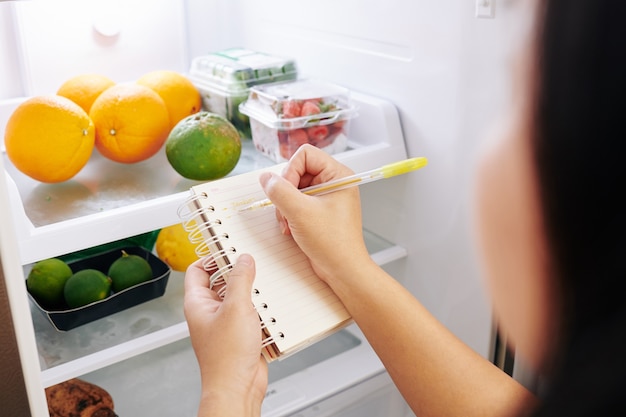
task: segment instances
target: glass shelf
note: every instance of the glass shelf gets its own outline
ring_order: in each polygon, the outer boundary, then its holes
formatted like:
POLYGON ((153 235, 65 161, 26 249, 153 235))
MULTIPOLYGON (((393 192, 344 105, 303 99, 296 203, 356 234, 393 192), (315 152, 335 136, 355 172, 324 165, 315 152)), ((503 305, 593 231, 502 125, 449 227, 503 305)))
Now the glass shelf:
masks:
MULTIPOLYGON (((28 177, 16 169, 3 151, 2 154, 9 191, 9 200, 15 220, 21 263, 25 265, 43 259, 69 253, 148 232, 178 222, 177 209, 187 199, 189 187, 198 183, 181 177, 170 165, 163 149, 153 157, 137 164, 122 164, 109 161, 95 152, 86 167, 69 181, 57 184, 43 184, 28 177)), ((351 124, 348 150, 334 156, 358 173, 407 157, 397 110, 387 101, 355 92, 352 96, 359 113, 351 124)), ((252 140, 244 139, 242 158, 230 176, 270 166, 275 163, 255 149, 252 140)), ((0 102, 0 121, 13 111, 18 102, 0 102)))
MULTIPOLYGON (((31 310, 44 386, 48 386, 107 366, 178 341, 187 338, 188 332, 183 312, 183 287, 184 273, 172 271, 165 292, 163 296, 64 332, 56 330, 43 314, 31 303, 31 310)), ((366 245, 375 260, 380 253, 385 253, 384 261, 376 261, 382 264, 406 257, 406 249, 395 245, 368 231, 364 231, 366 245)), ((24 267, 26 276, 30 265, 24 267)))
MULTIPOLYGON (((122 416, 165 415, 170 416, 195 416, 200 398, 200 376, 197 360, 188 338, 82 376, 80 377, 107 390, 114 400, 116 413, 122 416), (132 377, 128 377, 128 371, 132 370, 132 377), (153 389, 157 381, 159 389, 153 389), (184 400, 180 399, 184 392, 184 400)), ((269 392, 283 392, 280 388, 274 388, 273 383, 291 381, 290 388, 301 384, 303 379, 311 379, 304 373, 322 363, 334 360, 339 361, 338 355, 358 349, 370 352, 370 348, 359 333, 349 328, 340 331, 303 350, 296 355, 269 364, 268 369, 269 392)), ((376 361, 367 361, 360 371, 369 376, 383 367, 376 361)))
MULTIPOLYGON (((54 184, 41 183, 18 171, 4 153, 4 161, 5 169, 16 185, 26 216, 35 227, 45 226, 68 220, 96 214, 187 191, 192 186, 201 182, 186 179, 179 175, 170 165, 163 149, 154 156, 142 162, 131 164, 116 163, 105 158, 95 151, 86 166, 70 180, 54 184)), ((233 176, 241 173, 274 165, 273 161, 256 151, 251 140, 245 138, 242 142, 242 155, 236 167, 228 176, 233 176)))
POLYGON ((126 342, 139 338, 185 321, 182 306, 184 273, 172 271, 169 278, 164 296, 160 297, 67 331, 57 331, 42 313, 31 303, 31 309, 38 346, 41 369, 45 370, 126 342))

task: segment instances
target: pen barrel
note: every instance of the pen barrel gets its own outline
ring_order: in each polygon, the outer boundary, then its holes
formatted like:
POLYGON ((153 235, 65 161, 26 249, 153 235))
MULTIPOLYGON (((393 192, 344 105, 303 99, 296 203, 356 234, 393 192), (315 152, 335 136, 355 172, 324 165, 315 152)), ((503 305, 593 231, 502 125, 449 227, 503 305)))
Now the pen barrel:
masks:
MULTIPOLYGON (((403 174, 424 167, 427 163, 427 159, 423 157, 417 157, 386 165, 382 167, 361 173, 337 179, 324 183, 303 188, 301 192, 308 195, 321 195, 345 189, 350 187, 357 186, 370 182, 403 174)), ((271 206, 272 203, 268 198, 251 204, 238 211, 245 211, 263 207, 271 206)))
POLYGON ((375 170, 369 172, 337 179, 329 182, 308 187, 301 189, 301 192, 308 195, 321 195, 341 190, 377 180, 383 178, 382 173, 375 170))

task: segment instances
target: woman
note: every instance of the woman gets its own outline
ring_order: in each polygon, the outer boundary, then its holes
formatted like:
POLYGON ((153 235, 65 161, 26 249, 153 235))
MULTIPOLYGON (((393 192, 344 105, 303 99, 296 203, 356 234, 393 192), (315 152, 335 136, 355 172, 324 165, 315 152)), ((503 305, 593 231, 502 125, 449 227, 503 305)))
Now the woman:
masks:
MULTIPOLYGON (((440 324, 412 295, 370 260, 362 240, 359 195, 356 188, 313 198, 302 194, 295 189, 351 174, 350 170, 315 148, 304 146, 293 156, 282 176, 263 174, 259 181, 277 208, 277 216, 285 233, 290 233, 309 258, 316 272, 340 297, 378 355, 414 413, 419 416, 573 416, 610 415, 610 410, 624 408, 621 392, 626 384, 626 365, 620 341, 626 325, 626 214, 619 202, 625 180, 623 119, 626 112, 626 2, 615 0, 545 0, 538 3, 535 35, 523 63, 518 86, 524 98, 503 135, 486 151, 478 173, 476 195, 477 222, 486 275, 497 319, 518 353, 545 380, 545 389, 536 396, 470 349, 440 324), (334 236, 344 242, 329 248, 317 231, 322 228, 343 231, 334 236), (349 257, 336 248, 350 250, 349 257)), ((251 306, 250 294, 254 272, 254 258, 243 254, 231 274, 229 290, 222 303, 207 287, 207 275, 196 262, 188 271, 185 286, 185 311, 202 375, 202 398, 199 415, 258 416, 267 385, 267 366, 260 357, 259 319, 251 306), (220 344, 211 343, 211 334, 220 334, 220 344)))

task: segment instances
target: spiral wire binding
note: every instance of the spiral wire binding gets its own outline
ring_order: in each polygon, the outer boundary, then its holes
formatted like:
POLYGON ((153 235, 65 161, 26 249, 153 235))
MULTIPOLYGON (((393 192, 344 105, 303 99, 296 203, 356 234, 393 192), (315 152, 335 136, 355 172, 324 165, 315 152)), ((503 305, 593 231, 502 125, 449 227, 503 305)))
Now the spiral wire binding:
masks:
POLYGON ((200 243, 206 240, 205 239, 201 232, 208 231, 216 225, 222 224, 221 223, 218 218, 218 220, 199 223, 194 219, 193 223, 189 222, 182 225, 189 234, 189 240, 193 243, 200 243))
POLYGON ((276 342, 277 339, 284 339, 284 334, 281 332, 280 331, 277 335, 277 337, 272 336, 268 336, 268 337, 262 340, 262 344, 261 347, 264 348, 271 345, 276 342))
MULTIPOLYGON (((272 344, 278 339, 270 333, 269 327, 276 325, 278 321, 273 317, 271 317, 267 320, 260 319, 261 329, 264 330, 267 337, 262 340, 262 349, 272 344)), ((255 306, 255 310, 259 313, 259 317, 261 317, 260 311, 269 309, 267 303, 262 303, 257 306, 255 306)), ((260 292, 255 288, 253 291, 253 296, 259 296, 260 292)), ((276 334, 278 338, 283 339, 284 337, 284 333, 280 332, 276 334)))
POLYGON ((215 226, 221 225, 221 219, 209 220, 203 220, 203 214, 207 212, 216 212, 213 206, 204 206, 196 201, 209 198, 206 193, 194 194, 192 193, 178 209, 177 213, 182 222, 182 226, 187 233, 190 242, 197 245, 195 249, 196 254, 201 258, 205 258, 202 263, 203 268, 207 271, 214 270, 217 266, 217 259, 221 258, 225 258, 228 264, 218 269, 210 275, 210 290, 219 285, 224 285, 217 292, 219 297, 223 298, 225 294, 226 288, 224 275, 233 268, 228 261, 227 255, 237 252, 234 248, 224 249, 217 252, 210 250, 211 245, 214 245, 230 238, 226 232, 215 236, 214 231, 215 226), (190 208, 193 206, 197 207, 194 209, 190 208), (208 235, 212 237, 205 238, 208 235))
MULTIPOLYGON (((229 271, 233 267, 229 264, 221 269, 219 269, 209 276, 209 280, 210 284, 209 285, 210 289, 212 289, 217 285, 224 284, 217 292, 218 296, 223 299, 225 295, 227 286, 225 284, 225 279, 221 276, 216 276, 217 273, 223 270, 224 274, 229 271)), ((205 257, 202 261, 202 267, 207 271, 213 270, 217 268, 217 264, 213 257, 205 257)))
MULTIPOLYGON (((212 269, 217 265, 217 260, 221 258, 229 259, 227 257, 227 255, 236 253, 236 249, 231 247, 227 249, 223 249, 216 253, 212 253, 211 257, 208 258, 203 261, 203 265, 204 269, 208 271, 212 269)), ((216 270, 210 277, 210 287, 212 290, 214 286, 219 285, 225 284, 224 275, 232 269, 232 265, 229 263, 224 266, 216 270)))
POLYGON ((227 287, 225 284, 224 286, 220 288, 217 292, 217 295, 221 298, 223 299, 224 298, 226 293, 227 287))
POLYGON ((205 243, 202 233, 204 231, 208 231, 218 222, 202 222, 202 214, 207 211, 215 212, 213 206, 204 207, 195 201, 208 198, 205 192, 200 194, 191 194, 178 209, 177 213, 182 222, 182 227, 188 234, 188 238, 192 244, 200 244, 194 250, 199 257, 203 257, 209 254, 209 244, 219 241, 216 236, 211 241, 205 243), (193 210, 190 208, 192 203, 197 207, 193 210))
POLYGON ((277 322, 275 318, 273 317, 269 317, 271 318, 267 321, 263 320, 259 321, 261 322, 261 329, 265 329, 276 324, 277 322))
MULTIPOLYGON (((202 266, 207 271, 213 270, 218 266, 217 259, 223 258, 228 260, 228 255, 236 253, 236 249, 232 247, 215 252, 210 251, 211 246, 229 239, 228 233, 214 234, 214 227, 221 225, 221 221, 217 219, 210 221, 203 221, 202 216, 206 211, 215 212, 214 206, 204 207, 195 201, 209 197, 205 192, 200 194, 191 194, 178 209, 178 215, 182 220, 182 225, 192 243, 197 245, 195 249, 197 255, 203 259, 202 266), (192 202, 196 205, 196 209, 191 209, 192 202), (210 238, 204 237, 211 234, 210 238)), ((216 269, 209 277, 209 286, 212 290, 215 286, 222 285, 217 291, 217 295, 223 299, 226 293, 227 288, 225 276, 233 267, 229 261, 225 266, 216 269)), ((270 335, 263 339, 261 348, 265 348, 275 343, 276 340, 285 338, 284 333, 280 332, 276 336, 270 335)), ((274 317, 270 317, 267 321, 260 319, 261 329, 267 331, 270 326, 276 325, 277 321, 274 317)), ((269 308, 265 302, 256 307, 257 312, 269 308)), ((258 290, 254 289, 253 295, 260 295, 258 290)))
POLYGON ((190 239, 192 243, 197 244, 195 251, 198 256, 202 258, 210 254, 210 247, 211 245, 228 239, 229 237, 227 233, 221 233, 223 234, 213 236, 209 239, 204 240, 200 241, 195 241, 190 239))
POLYGON ((202 199, 206 199, 209 197, 205 192, 200 194, 191 194, 179 207, 177 211, 178 217, 184 220, 187 219, 191 219, 196 217, 200 214, 207 209, 198 204, 197 203, 198 208, 192 211, 190 208, 191 204, 198 200, 202 199))

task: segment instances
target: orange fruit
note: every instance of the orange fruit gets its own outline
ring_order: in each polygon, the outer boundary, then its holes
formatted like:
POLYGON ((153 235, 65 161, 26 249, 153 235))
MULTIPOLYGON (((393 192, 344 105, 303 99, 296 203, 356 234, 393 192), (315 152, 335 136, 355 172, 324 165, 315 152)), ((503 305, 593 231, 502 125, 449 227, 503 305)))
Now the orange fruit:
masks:
POLYGON ((57 91, 57 95, 65 97, 73 101, 80 106, 88 113, 95 99, 104 91, 116 83, 105 76, 97 74, 82 74, 71 78, 64 82, 57 91))
POLYGON ((178 72, 166 70, 156 70, 148 73, 140 77, 136 82, 152 89, 164 100, 170 117, 170 128, 172 128, 182 119, 201 110, 201 96, 199 92, 192 82, 186 77, 178 72))
POLYGON ((234 125, 222 116, 206 111, 202 111, 196 114, 191 115, 180 121, 170 133, 165 145, 166 156, 170 164, 179 174, 188 179, 204 181, 217 179, 225 176, 233 170, 240 159, 242 147, 240 136, 234 125))
POLYGON ((93 103, 90 114, 96 129, 95 146, 102 155, 114 161, 124 163, 133 163, 145 160, 158 152, 167 138, 170 129, 168 112, 164 102, 156 92, 145 86, 134 84, 116 84, 103 92, 93 103))
POLYGON ((5 144, 7 156, 18 170, 36 180, 48 183, 63 182, 73 177, 86 165, 94 149, 95 132, 94 125, 88 114, 78 105, 63 96, 35 96, 21 103, 10 116, 5 129, 5 144))

